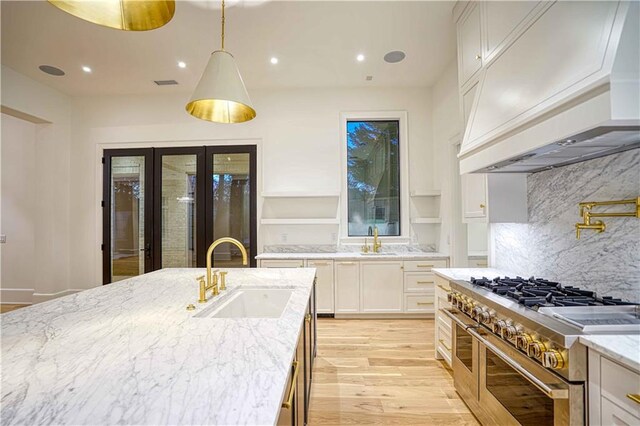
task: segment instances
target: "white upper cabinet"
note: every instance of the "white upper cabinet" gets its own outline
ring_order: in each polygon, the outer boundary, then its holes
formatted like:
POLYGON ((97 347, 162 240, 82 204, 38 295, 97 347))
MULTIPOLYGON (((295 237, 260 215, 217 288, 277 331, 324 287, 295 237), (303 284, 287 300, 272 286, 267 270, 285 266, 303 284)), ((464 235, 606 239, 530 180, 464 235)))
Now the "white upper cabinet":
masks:
POLYGON ((516 33, 518 28, 526 24, 531 17, 531 13, 543 2, 531 1, 487 1, 482 4, 483 10, 484 26, 484 61, 487 62, 503 47, 511 40, 516 33))
POLYGON ((463 209, 463 222, 467 223, 479 221, 486 222, 487 218, 486 212, 487 200, 487 178, 486 174, 466 174, 461 176, 463 209))
POLYGON ((475 96, 478 86, 477 80, 471 87, 466 90, 462 96, 463 127, 464 129, 468 125, 468 121, 475 96))
POLYGON ((458 23, 458 47, 459 77, 460 85, 464 84, 482 67, 482 52, 480 7, 474 4, 469 6, 470 9, 464 14, 458 23))

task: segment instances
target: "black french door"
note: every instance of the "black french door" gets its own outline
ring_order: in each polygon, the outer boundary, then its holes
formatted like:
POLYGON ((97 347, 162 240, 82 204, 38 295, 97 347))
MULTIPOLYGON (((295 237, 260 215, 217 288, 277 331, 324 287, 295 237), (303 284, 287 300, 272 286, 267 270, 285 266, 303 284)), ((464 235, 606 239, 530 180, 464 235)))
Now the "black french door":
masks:
MULTIPOLYGON (((217 146, 104 150, 103 195, 103 283, 105 284, 162 268, 175 267, 204 267, 207 247, 217 238, 229 236, 241 241, 249 255, 251 267, 255 267, 257 224, 256 146, 250 145, 236 146, 217 146)), ((218 267, 241 267, 241 253, 234 245, 223 245, 216 249, 214 265, 218 267)))

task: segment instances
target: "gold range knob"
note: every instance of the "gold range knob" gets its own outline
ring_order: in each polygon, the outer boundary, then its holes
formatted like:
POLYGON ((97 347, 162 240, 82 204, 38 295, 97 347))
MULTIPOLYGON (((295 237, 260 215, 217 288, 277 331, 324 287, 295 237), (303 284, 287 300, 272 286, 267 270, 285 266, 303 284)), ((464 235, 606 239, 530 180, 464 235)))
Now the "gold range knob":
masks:
POLYGON ((492 332, 502 337, 503 329, 510 325, 511 323, 510 321, 501 319, 502 320, 495 321, 492 325, 492 332))
POLYGON ((543 358, 542 362, 543 366, 549 368, 558 370, 564 368, 565 364, 564 358, 560 352, 556 350, 550 350, 543 353, 543 358))
POLYGON ((473 310, 475 306, 475 302, 473 300, 469 299, 468 298, 466 302, 463 306, 463 310, 467 315, 471 316, 473 310))
POLYGON ((478 320, 481 324, 490 325, 493 321, 495 317, 495 313, 490 312, 490 311, 485 310, 478 314, 478 320))
POLYGON ((535 340, 528 344, 527 351, 527 355, 532 358, 538 359, 538 360, 542 361, 542 355, 547 349, 546 343, 539 341, 535 340))
POLYGON ((521 326, 515 325, 508 325, 501 330, 501 337, 506 340, 513 341, 515 341, 515 337, 521 332, 522 328, 521 326))
POLYGON ((520 332, 516 337, 516 347, 522 351, 526 353, 529 346, 534 340, 532 335, 528 333, 524 333, 520 332))

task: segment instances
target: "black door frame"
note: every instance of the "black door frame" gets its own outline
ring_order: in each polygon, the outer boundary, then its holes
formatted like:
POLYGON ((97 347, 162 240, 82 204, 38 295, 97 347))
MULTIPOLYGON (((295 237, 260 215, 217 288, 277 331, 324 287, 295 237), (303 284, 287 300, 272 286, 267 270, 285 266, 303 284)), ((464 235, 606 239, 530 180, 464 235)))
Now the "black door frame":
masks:
POLYGON ((111 217, 110 213, 111 203, 111 166, 113 157, 132 156, 145 156, 145 198, 144 202, 145 214, 145 273, 162 268, 161 250, 162 204, 161 186, 162 180, 162 155, 197 155, 197 176, 204 174, 204 184, 197 186, 196 200, 205 200, 196 204, 196 233, 206 238, 196 238, 196 257, 198 267, 204 267, 206 263, 206 250, 215 239, 213 224, 213 183, 213 154, 248 153, 250 160, 249 168, 250 186, 250 232, 251 238, 248 267, 256 267, 257 245, 257 145, 213 145, 211 146, 156 148, 135 148, 105 149, 103 153, 103 199, 102 203, 103 223, 103 242, 102 246, 103 258, 103 284, 111 283, 111 217))
POLYGON ((103 165, 103 199, 102 203, 103 223, 103 242, 102 246, 103 258, 103 284, 107 284, 111 282, 111 217, 110 210, 112 202, 111 197, 111 166, 113 157, 122 157, 143 156, 145 159, 144 213, 145 263, 145 273, 150 272, 154 270, 153 259, 153 225, 153 209, 154 193, 152 185, 153 181, 153 148, 134 148, 132 149, 112 149, 104 150, 102 161, 103 165))
POLYGON ((214 221, 213 212, 213 154, 237 154, 248 153, 250 162, 249 167, 249 178, 254 180, 250 182, 250 232, 251 238, 248 263, 252 268, 257 266, 256 255, 257 257, 257 149, 256 145, 219 145, 215 146, 206 146, 205 188, 209 188, 205 191, 206 213, 205 225, 206 245, 207 247, 217 239, 213 226, 214 221))
MULTIPOLYGON (((196 180, 205 173, 205 151, 204 147, 171 147, 169 148, 154 148, 154 204, 153 208, 154 212, 154 217, 153 230, 156 237, 154 241, 154 256, 153 258, 154 270, 162 269, 162 239, 161 235, 162 231, 162 156, 167 155, 196 155, 196 180)), ((196 236, 205 235, 205 185, 198 185, 196 182, 196 236)), ((205 263, 206 248, 204 239, 196 237, 196 264, 202 267, 205 263)))

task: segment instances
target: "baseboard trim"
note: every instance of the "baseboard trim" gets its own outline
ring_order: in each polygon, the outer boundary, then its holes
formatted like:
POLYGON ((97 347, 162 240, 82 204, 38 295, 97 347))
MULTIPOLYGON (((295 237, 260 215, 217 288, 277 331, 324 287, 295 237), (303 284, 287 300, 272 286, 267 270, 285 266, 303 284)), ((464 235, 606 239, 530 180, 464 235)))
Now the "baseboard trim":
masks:
POLYGON ((0 302, 4 304, 29 305, 33 303, 34 289, 24 289, 6 288, 2 288, 0 291, 0 302))
POLYGON ((419 314, 401 313, 391 313, 393 314, 376 313, 366 314, 362 313, 346 314, 335 314, 335 319, 434 319, 434 314, 432 313, 419 314))
POLYGON ((65 296, 71 295, 79 292, 84 291, 81 289, 69 289, 54 293, 33 293, 33 303, 39 303, 65 296))

